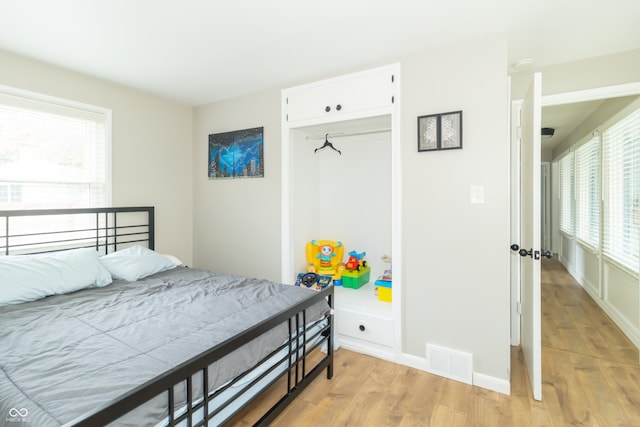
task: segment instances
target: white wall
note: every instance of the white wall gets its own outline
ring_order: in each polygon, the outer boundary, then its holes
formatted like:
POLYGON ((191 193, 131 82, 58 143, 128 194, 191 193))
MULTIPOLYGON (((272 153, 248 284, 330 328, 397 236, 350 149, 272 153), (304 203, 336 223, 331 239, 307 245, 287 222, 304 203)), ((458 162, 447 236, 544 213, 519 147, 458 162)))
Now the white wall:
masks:
POLYGON ((498 36, 430 52, 402 61, 402 82, 403 204, 404 308, 404 351, 424 358, 426 342, 474 354, 474 372, 509 381, 509 353, 509 163, 506 43, 498 36), (416 117, 422 115, 463 109, 463 149, 437 152, 416 152, 416 117), (470 186, 484 186, 485 204, 470 204, 470 186))
MULTIPOLYGON (((428 342, 474 354, 475 372, 509 382, 509 323, 508 158, 507 121, 508 117, 506 43, 503 37, 497 36, 405 58, 401 61, 402 111, 403 251, 406 262, 401 267, 404 273, 404 352, 424 359, 428 342), (454 110, 464 111, 463 150, 417 153, 417 116, 454 110), (470 185, 484 185, 486 202, 482 205, 470 205, 470 185)), ((278 280, 280 272, 280 145, 280 90, 275 90, 195 108, 194 118, 194 253, 197 266, 278 280), (206 143, 208 134, 257 126, 265 126, 265 179, 208 181, 206 175, 206 143)))
POLYGON ((151 205, 156 207, 156 250, 171 253, 190 264, 192 260, 192 212, 193 206, 191 177, 192 155, 192 111, 191 107, 115 84, 18 56, 4 51, 0 51, 0 84, 111 109, 113 114, 112 140, 113 206, 128 206, 151 205))
POLYGON ((193 168, 192 173, 194 188, 194 266, 224 272, 280 281, 281 238, 280 119, 280 90, 277 89, 194 108, 193 168), (264 178, 209 180, 207 174, 208 134, 244 129, 264 126, 264 178))

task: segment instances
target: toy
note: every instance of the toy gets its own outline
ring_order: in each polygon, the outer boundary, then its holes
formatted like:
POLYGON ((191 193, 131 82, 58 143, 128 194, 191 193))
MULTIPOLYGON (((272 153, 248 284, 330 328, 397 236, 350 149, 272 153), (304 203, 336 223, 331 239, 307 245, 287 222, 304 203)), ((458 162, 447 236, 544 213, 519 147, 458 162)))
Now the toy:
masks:
POLYGON ((357 270, 358 271, 363 267, 367 265, 366 261, 362 259, 366 254, 366 252, 358 253, 356 251, 352 251, 348 253, 349 257, 345 265, 345 269, 351 271, 357 270))
POLYGON ((308 264, 307 272, 312 273, 316 273, 322 276, 330 276, 334 281, 341 280, 341 276, 344 269, 342 262, 344 248, 341 242, 330 240, 313 240, 306 245, 306 256, 308 264))
MULTIPOLYGON (((380 301, 388 302, 392 302, 392 270, 391 266, 385 270, 381 276, 375 281, 375 292, 377 296, 380 301)), ((391 264, 392 258, 387 255, 383 255, 382 260, 391 264)))
POLYGON ((331 284, 332 278, 328 276, 322 276, 315 273, 299 273, 295 285, 297 286, 310 288, 316 290, 320 290, 325 288, 331 284))

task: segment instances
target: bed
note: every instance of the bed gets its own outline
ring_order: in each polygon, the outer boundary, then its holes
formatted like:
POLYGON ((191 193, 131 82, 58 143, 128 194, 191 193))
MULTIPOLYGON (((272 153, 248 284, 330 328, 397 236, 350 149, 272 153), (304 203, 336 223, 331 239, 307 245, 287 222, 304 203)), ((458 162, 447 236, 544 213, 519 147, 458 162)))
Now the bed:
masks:
MULTIPOLYGON (((99 425, 202 426, 225 425, 268 388, 284 384, 277 401, 255 424, 267 425, 323 370, 329 380, 333 374, 333 287, 318 292, 299 287, 186 267, 173 257, 155 252, 154 207, 21 211, 0 211, 0 268, 10 262, 31 262, 33 258, 55 264, 60 257, 100 255, 98 265, 107 267, 113 282, 64 292, 53 290, 54 295, 18 303, 7 283, 0 283, 0 295, 10 302, 0 306, 0 422, 28 422, 37 426, 60 425, 94 426, 99 425), (144 269, 152 264, 147 258, 171 265, 139 273, 140 259, 144 259, 144 269)), ((88 270, 94 261, 83 258, 74 272, 88 270)), ((61 268, 47 276, 53 284, 61 268)))

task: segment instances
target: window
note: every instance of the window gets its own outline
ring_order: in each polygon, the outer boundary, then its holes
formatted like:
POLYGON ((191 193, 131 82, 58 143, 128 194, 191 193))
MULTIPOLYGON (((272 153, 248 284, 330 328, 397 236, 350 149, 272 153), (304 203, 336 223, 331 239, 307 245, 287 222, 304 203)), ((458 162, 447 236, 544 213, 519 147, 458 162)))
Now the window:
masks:
POLYGON ((111 117, 109 110, 89 106, 8 88, 0 87, 0 209, 29 209, 95 207, 110 205, 110 191, 109 172, 107 168, 111 117))
POLYGON ((576 215, 575 232, 576 238, 595 249, 599 248, 600 224, 600 140, 599 136, 595 136, 587 142, 579 147, 575 152, 576 215))
POLYGON ((559 163, 560 185, 560 196, 561 200, 560 211, 560 230, 570 236, 574 235, 575 200, 574 175, 574 154, 571 152, 560 159, 559 163))
POLYGON ((640 108, 612 126, 603 133, 603 148, 604 154, 603 169, 605 190, 603 223, 603 253, 611 259, 636 272, 640 270, 640 122, 640 108))
POLYGON ((0 186, 0 203, 18 203, 22 201, 22 185, 9 185, 5 184, 0 186))

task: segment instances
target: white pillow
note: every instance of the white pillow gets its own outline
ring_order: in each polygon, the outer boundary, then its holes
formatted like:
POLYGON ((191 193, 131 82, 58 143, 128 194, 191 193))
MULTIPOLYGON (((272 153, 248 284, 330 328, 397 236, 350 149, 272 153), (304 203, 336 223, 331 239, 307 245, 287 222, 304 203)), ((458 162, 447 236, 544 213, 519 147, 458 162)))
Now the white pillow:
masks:
POLYGON ((111 274, 114 279, 122 279, 128 281, 135 281, 156 273, 175 268, 178 265, 167 257, 147 248, 137 245, 100 257, 100 260, 104 266, 111 274))
POLYGON ((101 265, 97 251, 91 248, 84 248, 43 254, 0 256, 0 305, 15 304, 39 299, 50 295, 67 293, 90 287, 102 287, 112 283, 112 278, 108 271, 101 265))
POLYGON ((176 257, 172 255, 168 254, 161 254, 166 257, 173 263, 177 266, 182 266, 184 265, 182 261, 176 257))

